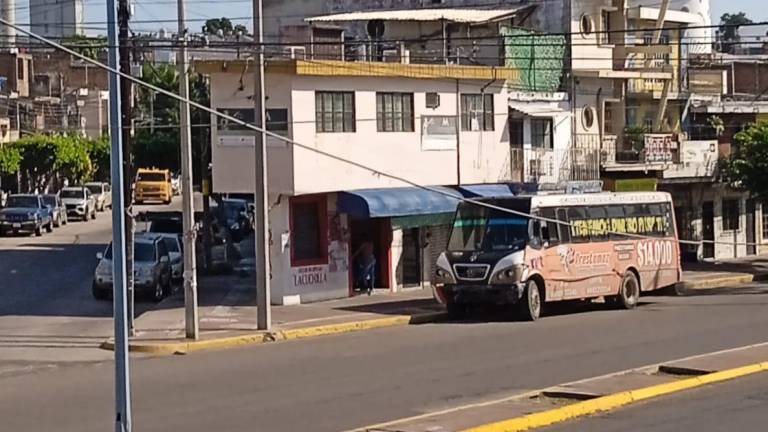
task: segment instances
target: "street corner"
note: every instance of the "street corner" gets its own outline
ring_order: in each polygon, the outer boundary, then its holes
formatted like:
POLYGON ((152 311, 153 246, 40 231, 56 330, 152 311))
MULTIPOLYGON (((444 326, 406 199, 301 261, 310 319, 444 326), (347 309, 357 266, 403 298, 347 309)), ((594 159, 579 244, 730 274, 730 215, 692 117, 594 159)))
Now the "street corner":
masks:
POLYGON ((733 288, 745 285, 758 280, 766 280, 767 274, 759 274, 755 275, 746 273, 736 273, 732 274, 727 274, 697 277, 682 281, 675 285, 676 294, 684 296, 689 295, 694 295, 702 290, 708 290, 722 288, 733 288))

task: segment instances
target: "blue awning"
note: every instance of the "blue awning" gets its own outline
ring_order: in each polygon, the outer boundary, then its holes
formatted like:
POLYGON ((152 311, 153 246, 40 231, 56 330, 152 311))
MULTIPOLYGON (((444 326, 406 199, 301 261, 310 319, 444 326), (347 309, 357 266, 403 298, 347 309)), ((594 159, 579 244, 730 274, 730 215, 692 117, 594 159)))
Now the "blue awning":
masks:
POLYGON ((402 187, 404 188, 370 189, 342 192, 338 192, 337 208, 340 213, 347 213, 354 219, 393 217, 447 213, 454 212, 461 196, 457 191, 443 187, 433 187, 443 193, 412 187, 402 187), (456 197, 447 196, 446 193, 456 197))
POLYGON ((488 184, 464 185, 457 188, 462 195, 467 198, 497 198, 512 197, 526 193, 535 193, 538 189, 538 185, 534 183, 507 183, 505 184, 488 184))

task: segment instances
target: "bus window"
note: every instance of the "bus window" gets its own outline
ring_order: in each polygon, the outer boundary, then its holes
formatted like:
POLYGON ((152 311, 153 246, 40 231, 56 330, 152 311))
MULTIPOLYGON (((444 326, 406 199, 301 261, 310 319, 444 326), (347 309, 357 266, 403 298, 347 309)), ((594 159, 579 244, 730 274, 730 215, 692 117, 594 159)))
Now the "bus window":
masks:
POLYGON ((586 209, 582 207, 570 207, 567 211, 568 219, 571 225, 570 226, 571 242, 576 243, 584 243, 589 242, 589 231, 587 223, 586 209))
POLYGON ((558 221, 563 222, 558 224, 557 223, 558 232, 558 236, 561 243, 569 243, 571 238, 570 233, 570 227, 568 223, 567 213, 565 209, 559 208, 556 212, 558 221))
POLYGON ((604 207, 587 207, 587 213, 589 222, 588 225, 590 241, 597 242, 608 241, 608 234, 609 224, 606 215, 606 211, 604 207))
POLYGON ((473 204, 467 205, 461 204, 457 213, 449 241, 449 251, 512 251, 524 248, 529 235, 529 218, 493 209, 477 206, 473 204))
POLYGON ((607 217, 610 222, 609 237, 611 240, 620 241, 627 240, 627 236, 622 234, 626 232, 626 223, 624 209, 622 206, 608 206, 606 209, 607 217))
MULTIPOLYGON (((542 240, 547 243, 549 247, 559 244, 559 224, 550 220, 542 221, 542 240)), ((541 216, 546 219, 556 219, 555 208, 544 208, 539 211, 541 216)))

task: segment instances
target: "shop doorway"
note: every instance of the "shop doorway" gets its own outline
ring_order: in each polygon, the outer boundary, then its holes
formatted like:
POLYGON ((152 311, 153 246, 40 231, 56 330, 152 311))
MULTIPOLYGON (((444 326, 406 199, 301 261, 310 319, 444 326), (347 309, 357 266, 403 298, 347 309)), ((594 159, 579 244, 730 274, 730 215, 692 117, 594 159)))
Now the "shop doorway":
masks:
POLYGON ((360 220, 352 220, 350 224, 350 240, 351 244, 350 255, 350 278, 354 285, 355 278, 356 260, 355 255, 360 249, 364 242, 368 241, 372 243, 374 256, 376 260, 375 271, 375 288, 390 288, 389 275, 389 251, 391 243, 391 225, 389 219, 362 219, 360 220))
POLYGON ((422 263, 421 230, 418 228, 409 228, 402 231, 402 253, 397 267, 398 281, 399 285, 406 287, 420 287, 422 280, 422 263))
POLYGON ((715 254, 714 235, 714 204, 711 200, 703 203, 702 208, 702 239, 704 240, 703 247, 703 258, 714 258, 715 254))

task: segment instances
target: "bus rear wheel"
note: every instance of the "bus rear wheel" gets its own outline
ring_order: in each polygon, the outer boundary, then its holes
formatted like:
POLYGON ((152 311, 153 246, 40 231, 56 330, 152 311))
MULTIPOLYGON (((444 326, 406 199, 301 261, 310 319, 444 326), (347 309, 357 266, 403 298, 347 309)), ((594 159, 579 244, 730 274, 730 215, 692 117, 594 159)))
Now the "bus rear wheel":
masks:
POLYGON ((527 321, 536 321, 540 317, 542 305, 542 301, 541 288, 535 280, 531 279, 526 282, 525 291, 520 299, 520 303, 518 305, 518 314, 521 319, 527 321))
POLYGON ((612 298, 610 302, 623 309, 633 309, 637 307, 639 301, 640 291, 640 284, 638 279, 634 272, 630 271, 627 271, 622 279, 618 295, 612 298))

